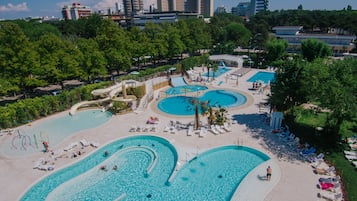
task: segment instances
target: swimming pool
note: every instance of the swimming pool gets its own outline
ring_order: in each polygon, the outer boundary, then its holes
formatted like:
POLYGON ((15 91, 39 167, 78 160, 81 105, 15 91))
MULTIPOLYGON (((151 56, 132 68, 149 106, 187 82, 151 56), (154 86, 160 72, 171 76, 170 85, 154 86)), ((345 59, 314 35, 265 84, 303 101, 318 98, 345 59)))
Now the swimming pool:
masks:
POLYGON ((266 84, 267 84, 273 80, 274 80, 275 76, 275 73, 273 72, 266 72, 260 71, 256 73, 253 76, 246 81, 250 82, 254 82, 260 80, 264 82, 266 84))
MULTIPOLYGON (((205 102, 208 101, 208 105, 214 107, 219 107, 217 106, 226 107, 232 107, 242 105, 246 103, 247 99, 245 96, 237 92, 230 91, 226 90, 212 90, 207 92, 202 96, 198 97, 178 96, 169 97, 161 100, 158 104, 158 108, 163 112, 174 115, 192 115, 195 113, 194 109, 194 105, 192 104, 192 100, 197 99, 201 102, 205 102)), ((199 109, 201 112, 200 108, 199 109)))
MULTIPOLYGON (((224 67, 220 67, 217 69, 218 70, 214 72, 214 76, 217 77, 218 77, 223 74, 231 70, 232 69, 224 67)), ((213 70, 210 70, 209 75, 209 77, 213 77, 213 70)), ((208 72, 206 72, 201 75, 204 76, 208 77, 208 72)))
POLYGON ((200 85, 186 85, 184 86, 172 87, 166 90, 165 93, 169 95, 174 95, 187 93, 200 91, 209 89, 208 88, 208 87, 200 85))
POLYGON ((112 115, 109 111, 103 112, 100 110, 84 110, 79 112, 72 116, 68 114, 64 114, 56 118, 52 118, 43 121, 39 123, 36 122, 31 124, 31 126, 25 126, 21 128, 14 131, 13 136, 6 141, 2 149, 3 153, 9 156, 23 156, 31 154, 40 152, 44 150, 42 143, 44 141, 48 142, 49 146, 54 146, 60 143, 67 137, 75 133, 83 130, 97 127, 109 121, 112 115))
POLYGON ((58 171, 44 178, 28 190, 20 200, 24 201, 29 200, 116 200, 122 199, 131 200, 230 200, 235 190, 243 178, 254 168, 270 158, 264 154, 251 148, 236 146, 227 146, 215 148, 198 155, 185 164, 176 172, 175 168, 178 160, 176 149, 165 139, 154 136, 145 135, 130 137, 112 142, 84 159, 68 167, 58 171), (108 167, 107 172, 99 169, 103 164, 108 167), (118 165, 118 170, 112 170, 113 165, 118 165), (106 151, 110 152, 109 156, 102 155, 106 151), (169 177, 174 176, 169 183, 169 177))

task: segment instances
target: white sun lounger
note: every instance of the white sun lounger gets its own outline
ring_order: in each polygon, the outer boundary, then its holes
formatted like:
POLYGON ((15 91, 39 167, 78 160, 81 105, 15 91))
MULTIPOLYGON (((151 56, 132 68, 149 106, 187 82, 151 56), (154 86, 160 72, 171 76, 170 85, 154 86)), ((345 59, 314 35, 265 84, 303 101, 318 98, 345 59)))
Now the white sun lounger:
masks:
POLYGON ((357 156, 353 155, 345 155, 345 158, 351 161, 357 160, 357 156))
POLYGON ((214 125, 211 125, 211 129, 210 130, 213 134, 218 135, 219 133, 216 129, 214 125))
POLYGON ((45 159, 44 158, 40 158, 34 162, 33 169, 37 169, 39 167, 44 163, 45 159))
POLYGON ((73 142, 75 143, 72 143, 66 147, 65 146, 64 151, 68 151, 76 147, 77 145, 78 147, 78 143, 77 142, 73 142))
POLYGON ((345 155, 348 155, 357 156, 357 152, 355 151, 344 151, 345 155))
POLYGON ((82 146, 85 147, 89 146, 91 144, 85 139, 83 139, 79 141, 82 146))
POLYGON ((220 133, 222 134, 226 132, 218 125, 215 125, 216 130, 220 133))
POLYGON ((232 131, 230 127, 226 121, 223 125, 223 129, 227 131, 227 132, 231 132, 232 131))
POLYGON ((207 130, 205 129, 207 128, 201 127, 199 135, 199 137, 205 137, 207 134, 207 130))
POLYGON ((100 146, 101 145, 97 142, 90 142, 90 144, 91 146, 96 148, 100 146))
POLYGON ((343 196, 342 197, 342 193, 339 193, 337 194, 326 191, 320 191, 318 195, 320 196, 318 197, 320 197, 327 200, 334 201, 338 201, 342 200, 343 196))
POLYGON ((187 136, 192 136, 193 132, 194 134, 193 126, 189 126, 187 132, 187 136))
POLYGON ((353 161, 352 163, 357 169, 357 161, 353 161))

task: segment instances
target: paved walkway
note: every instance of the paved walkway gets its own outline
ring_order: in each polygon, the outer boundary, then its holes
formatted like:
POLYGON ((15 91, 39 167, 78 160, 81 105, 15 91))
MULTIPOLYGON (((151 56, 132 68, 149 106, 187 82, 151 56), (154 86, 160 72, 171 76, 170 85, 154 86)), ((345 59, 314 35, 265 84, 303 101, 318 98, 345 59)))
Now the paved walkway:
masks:
MULTIPOLYGON (((242 188, 237 190, 246 192, 232 200, 243 200, 288 201, 317 200, 318 190, 316 186, 319 176, 314 174, 309 164, 301 160, 297 153, 289 147, 276 135, 272 134, 262 113, 269 110, 259 107, 260 103, 265 102, 267 98, 265 94, 259 94, 250 90, 252 83, 245 82, 258 71, 252 70, 236 80, 227 79, 224 74, 208 85, 210 89, 221 88, 236 90, 245 94, 249 98, 245 106, 229 109, 229 115, 239 123, 232 125, 233 132, 222 135, 214 135, 210 132, 202 139, 198 135, 186 136, 186 130, 182 130, 175 134, 170 134, 163 132, 163 128, 173 120, 178 120, 184 123, 192 122, 194 117, 176 117, 158 112, 156 108, 157 102, 156 98, 160 90, 154 93, 155 98, 144 111, 138 114, 133 112, 128 114, 115 116, 107 123, 99 127, 81 132, 69 137, 52 149, 57 150, 65 147, 69 144, 85 138, 89 141, 95 141, 102 145, 127 136, 142 134, 144 132, 136 133, 129 132, 131 126, 144 126, 147 119, 151 116, 157 116, 160 120, 158 132, 148 133, 169 139, 177 149, 180 161, 184 162, 198 154, 216 146, 235 144, 251 147, 267 154, 272 160, 262 165, 251 172, 251 184, 245 185, 246 181, 242 181, 242 188), (266 164, 273 165, 273 176, 270 182, 261 180, 260 176, 265 175, 266 164), (262 191, 260 196, 254 195, 262 191), (247 198, 254 193, 253 197, 247 198)), ((1 200, 18 200, 27 189, 42 178, 51 173, 32 169, 33 163, 41 157, 49 158, 49 154, 38 153, 31 156, 12 158, 0 154, 0 188, 1 200)), ((86 147, 82 156, 72 159, 68 155, 53 161, 58 169, 70 165, 93 152, 96 148, 86 147)), ((0 136, 0 145, 12 136, 0 136)), ((59 115, 67 115, 68 111, 48 117, 52 118, 59 115)), ((41 119, 33 123, 41 123, 41 119)))

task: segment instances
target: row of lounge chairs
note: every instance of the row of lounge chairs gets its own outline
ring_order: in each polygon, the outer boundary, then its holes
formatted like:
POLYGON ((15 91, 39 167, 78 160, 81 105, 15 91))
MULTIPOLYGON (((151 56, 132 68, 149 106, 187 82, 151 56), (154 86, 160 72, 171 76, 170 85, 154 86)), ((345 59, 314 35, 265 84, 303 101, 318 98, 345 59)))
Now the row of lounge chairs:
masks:
POLYGON ((357 167, 357 151, 353 150, 349 150, 351 151, 344 151, 345 158, 351 162, 353 166, 354 165, 356 169, 357 167))
MULTIPOLYGON (((52 158, 52 160, 56 160, 65 156, 67 156, 68 153, 77 147, 81 147, 82 148, 86 147, 91 146, 95 148, 99 147, 100 145, 99 143, 92 141, 87 141, 86 139, 82 139, 78 142, 73 142, 71 143, 67 146, 63 148, 56 150, 54 150, 50 151, 50 158, 52 158)), ((54 170, 55 167, 54 162, 50 162, 50 160, 46 160, 45 158, 39 158, 38 160, 34 162, 33 169, 36 169, 45 171, 49 171, 54 170)), ((84 152, 79 151, 77 152, 73 152, 73 154, 77 156, 84 152)))
POLYGON ((155 125, 148 125, 146 126, 132 126, 129 130, 129 132, 157 132, 157 126, 155 125))
MULTIPOLYGON (((318 197, 325 200, 338 201, 343 200, 343 195, 341 189, 340 177, 336 175, 334 166, 328 166, 325 168, 320 168, 320 165, 325 164, 324 158, 324 154, 322 153, 317 154, 315 148, 306 143, 301 145, 299 138, 289 131, 289 127, 287 126, 277 130, 279 131, 274 130, 273 133, 275 133, 292 148, 299 151, 299 155, 305 160, 311 163, 314 173, 323 176, 319 180, 317 185, 321 191, 318 193, 318 197)), ((352 152, 345 152, 349 154, 352 154, 352 152)))

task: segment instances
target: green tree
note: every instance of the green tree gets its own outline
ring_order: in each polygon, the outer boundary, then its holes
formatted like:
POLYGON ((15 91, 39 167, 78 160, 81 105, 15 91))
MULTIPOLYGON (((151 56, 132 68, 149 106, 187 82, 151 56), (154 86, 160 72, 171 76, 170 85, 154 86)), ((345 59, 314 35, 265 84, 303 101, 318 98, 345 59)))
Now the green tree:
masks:
POLYGON ((271 84, 271 89, 272 95, 269 100, 269 101, 274 108, 279 111, 283 111, 290 110, 294 115, 294 106, 299 105, 307 101, 307 96, 306 96, 308 88, 302 88, 303 84, 304 70, 305 62, 300 60, 286 60, 282 66, 278 69, 275 76, 275 80, 271 84))
POLYGON ((12 91, 13 90, 19 89, 23 91, 29 91, 35 87, 40 86, 44 82, 35 75, 40 66, 38 60, 39 60, 39 56, 36 51, 34 51, 32 43, 28 39, 21 29, 17 24, 10 22, 5 22, 0 24, 0 73, 1 77, 9 80, 11 86, 15 85, 19 87, 12 87, 12 91))
POLYGON ((331 50, 329 46, 325 43, 319 40, 315 39, 306 39, 308 40, 303 40, 301 44, 301 48, 303 57, 309 61, 312 61, 317 58, 324 58, 331 55, 331 50))
POLYGON ((107 66, 107 62, 104 55, 103 54, 99 49, 98 45, 94 39, 88 39, 80 38, 76 43, 79 49, 83 54, 83 58, 81 61, 80 66, 82 70, 82 72, 85 72, 80 76, 90 81, 91 81, 96 78, 108 74, 106 66, 107 66))
POLYGON ((114 22, 108 20, 103 22, 102 26, 97 34, 96 40, 99 45, 99 49, 104 52, 104 54, 108 63, 108 69, 111 74, 114 69, 118 75, 120 71, 127 71, 131 66, 132 62, 132 58, 130 50, 129 46, 131 46, 129 38, 124 30, 118 27, 114 22))
POLYGON ((286 40, 278 39, 274 39, 269 41, 266 43, 266 53, 265 57, 268 62, 273 62, 279 60, 281 60, 287 53, 286 51, 288 47, 288 44, 286 40))

